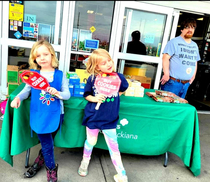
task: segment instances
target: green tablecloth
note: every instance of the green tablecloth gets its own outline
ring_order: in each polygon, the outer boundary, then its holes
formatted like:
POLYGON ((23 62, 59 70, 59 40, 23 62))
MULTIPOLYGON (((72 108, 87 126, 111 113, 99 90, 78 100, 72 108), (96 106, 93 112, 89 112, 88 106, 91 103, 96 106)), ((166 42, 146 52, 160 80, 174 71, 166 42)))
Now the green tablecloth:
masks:
MULTIPOLYGON (((199 123, 196 108, 189 104, 163 103, 157 102, 150 98, 145 94, 143 98, 137 97, 131 97, 122 95, 120 98, 120 119, 117 126, 118 139, 120 151, 124 153, 144 155, 158 155, 163 154, 168 151, 173 153, 180 157, 183 162, 192 172, 196 176, 200 175, 201 166, 199 132, 199 123)), ((21 153, 39 143, 37 136, 34 132, 31 138, 31 130, 29 124, 29 117, 30 99, 24 100, 18 109, 14 109, 10 107, 10 103, 17 94, 23 89, 24 84, 22 84, 10 95, 3 119, 0 141, 0 157, 13 166, 13 156, 21 153)), ((64 122, 61 129, 57 134, 54 141, 56 147, 72 148, 79 147, 83 147, 86 136, 85 127, 81 125, 83 116, 84 108, 87 102, 84 98, 72 97, 68 101, 64 101, 64 107, 65 111, 64 122)), ((103 149, 108 149, 102 134, 100 132, 98 141, 95 147, 103 149)), ((145 89, 145 92, 150 91, 155 91, 151 89, 145 89)))

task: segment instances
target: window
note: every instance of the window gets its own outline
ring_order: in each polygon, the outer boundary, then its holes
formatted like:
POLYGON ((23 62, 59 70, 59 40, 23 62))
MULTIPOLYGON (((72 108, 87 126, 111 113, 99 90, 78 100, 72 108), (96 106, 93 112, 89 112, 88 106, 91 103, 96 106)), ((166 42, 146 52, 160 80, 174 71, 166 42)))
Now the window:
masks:
MULTIPOLYGON (((132 41, 132 37, 131 34, 136 31, 140 31, 140 42, 144 44, 146 47, 146 55, 159 57, 160 55, 160 51, 163 37, 166 19, 166 15, 165 15, 154 13, 143 11, 128 9, 126 8, 124 15, 124 20, 123 31, 121 39, 121 42, 119 50, 121 52, 126 52, 127 50, 128 45, 127 43, 132 41), (127 36, 126 36, 128 33, 128 40, 125 40, 127 36), (128 29, 128 32, 126 32, 126 29, 128 29)), ((134 41, 131 45, 135 45, 133 47, 134 50, 129 53, 134 53, 139 51, 135 51, 137 43, 134 41)), ((129 45, 129 49, 130 49, 130 43, 129 45)), ((135 53, 138 54, 142 54, 140 53, 135 53)))
POLYGON ((71 51, 75 51, 71 56, 70 68, 68 69, 71 71, 75 71, 75 69, 85 69, 85 65, 83 64, 83 60, 88 57, 88 56, 93 50, 97 48, 101 48, 105 49, 109 52, 109 45, 111 33, 113 13, 114 11, 114 1, 75 1, 75 10, 73 27, 72 42, 71 51))
MULTIPOLYGON (((125 63, 123 73, 126 78, 130 79, 133 76, 131 75, 137 76, 141 76, 146 78, 150 78, 151 79, 151 83, 150 88, 153 88, 154 86, 155 79, 157 71, 158 64, 154 63, 148 63, 141 61, 135 61, 125 60, 125 63)), ((117 71, 119 72, 120 66, 120 58, 118 61, 117 67, 117 71)))
MULTIPOLYGON (((23 65, 24 69, 28 69, 29 65, 28 63, 31 49, 29 48, 25 48, 12 46, 8 46, 8 65, 12 65, 19 66, 23 65)), ((58 59, 58 61, 60 57, 60 53, 59 52, 55 52, 58 59)))
POLYGON ((86 51, 89 52, 94 50, 88 50, 84 49, 84 40, 87 39, 94 39, 99 41, 99 48, 103 48, 107 50, 108 52, 111 30, 113 13, 114 9, 114 1, 76 1, 75 7, 74 24, 73 41, 72 39, 74 45, 76 43, 77 46, 72 45, 72 50, 82 51, 86 51), (77 38, 79 39, 75 39, 75 35, 77 38))
MULTIPOLYGON (((56 8, 58 5, 58 1, 20 1, 17 3, 18 1, 10 1, 10 14, 11 12, 11 7, 20 5, 23 6, 23 21, 20 21, 11 19, 9 21, 9 38, 13 38, 18 39, 36 41, 42 39, 44 39, 53 44, 54 42, 54 35, 55 27, 56 13, 61 13, 59 27, 59 37, 58 44, 60 44, 61 36, 62 16, 63 2, 61 2, 61 7, 60 12, 56 12, 56 8)), ((14 14, 14 19, 15 19, 16 16, 14 14)))

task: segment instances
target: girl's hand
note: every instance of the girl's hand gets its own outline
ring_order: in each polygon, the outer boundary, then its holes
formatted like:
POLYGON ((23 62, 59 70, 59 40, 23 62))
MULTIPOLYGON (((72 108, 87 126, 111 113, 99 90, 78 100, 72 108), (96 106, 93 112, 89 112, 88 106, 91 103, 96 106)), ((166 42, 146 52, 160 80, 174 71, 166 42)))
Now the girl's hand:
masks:
POLYGON ((95 95, 95 102, 102 103, 105 101, 106 97, 106 96, 102 94, 99 94, 95 95))
POLYGON ((55 94, 59 95, 59 93, 56 89, 52 87, 48 87, 47 90, 51 95, 57 95, 55 94))
POLYGON ((17 97, 15 97, 11 103, 10 106, 13 108, 17 108, 15 109, 19 108, 21 102, 19 98, 17 97))
POLYGON ((87 95, 89 96, 85 97, 86 100, 90 102, 94 102, 97 103, 95 102, 102 103, 103 103, 104 100, 105 102, 106 96, 102 94, 98 94, 94 96, 90 95, 87 95))

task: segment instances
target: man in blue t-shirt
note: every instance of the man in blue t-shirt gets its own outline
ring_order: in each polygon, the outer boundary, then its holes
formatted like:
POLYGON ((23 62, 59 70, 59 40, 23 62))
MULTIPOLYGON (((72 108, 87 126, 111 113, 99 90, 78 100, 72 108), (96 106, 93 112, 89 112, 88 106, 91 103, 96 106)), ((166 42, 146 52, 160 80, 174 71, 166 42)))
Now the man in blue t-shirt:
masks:
POLYGON ((163 73, 164 73, 161 80, 160 79, 161 85, 161 90, 163 90, 171 92, 177 95, 182 98, 185 98, 189 85, 192 83, 195 78, 195 77, 197 70, 197 63, 200 59, 199 51, 198 48, 197 44, 193 41, 191 39, 194 33, 196 26, 196 21, 192 18, 188 18, 181 23, 181 35, 170 40, 167 44, 163 52, 162 64, 163 66, 163 73))

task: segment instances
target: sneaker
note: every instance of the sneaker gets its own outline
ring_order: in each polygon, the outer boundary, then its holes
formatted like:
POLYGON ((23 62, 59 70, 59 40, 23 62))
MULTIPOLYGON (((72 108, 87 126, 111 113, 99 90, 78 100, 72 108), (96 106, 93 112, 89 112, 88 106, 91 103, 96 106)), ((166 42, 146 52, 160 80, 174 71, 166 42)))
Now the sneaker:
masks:
POLYGON ((82 160, 81 163, 81 164, 78 170, 78 174, 83 177, 87 176, 88 172, 88 169, 89 161, 82 160))
POLYGON ((124 176, 122 176, 118 174, 117 173, 114 177, 115 182, 128 182, 128 179, 126 175, 124 176))

